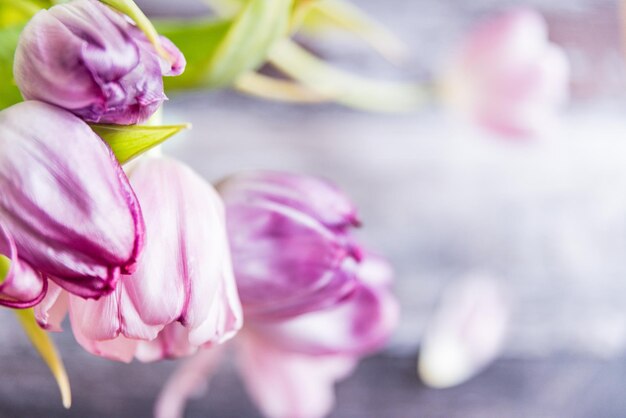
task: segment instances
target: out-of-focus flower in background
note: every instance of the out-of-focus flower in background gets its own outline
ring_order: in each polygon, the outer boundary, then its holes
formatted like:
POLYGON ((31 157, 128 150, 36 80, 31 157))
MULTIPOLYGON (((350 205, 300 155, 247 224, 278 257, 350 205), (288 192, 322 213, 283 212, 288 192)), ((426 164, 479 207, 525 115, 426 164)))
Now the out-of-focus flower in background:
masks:
POLYGON ((569 64, 562 49, 549 41, 547 24, 541 15, 529 9, 516 9, 487 20, 467 35, 456 54, 450 61, 440 77, 441 98, 445 105, 459 113, 474 120, 484 127, 509 137, 521 137, 539 134, 549 126, 568 97, 569 83, 569 64))
POLYGON ((149 157, 138 162, 130 171, 130 180, 144 210, 146 225, 146 246, 135 272, 123 278, 112 295, 96 301, 88 301, 72 296, 67 299, 58 291, 51 291, 37 311, 38 320, 44 327, 59 330, 63 315, 51 314, 50 309, 69 311, 73 332, 79 343, 90 353, 129 363, 135 355, 145 361, 188 354, 203 344, 217 344, 231 337, 241 326, 241 308, 236 292, 228 248, 222 203, 214 189, 189 168, 178 162, 164 158, 149 157), (171 329, 153 343, 141 343, 155 340, 164 327, 177 321, 182 325, 175 335, 186 347, 184 353, 170 352, 171 329))
POLYGON ((225 203, 227 212, 227 225, 233 256, 234 269, 240 296, 247 316, 288 317, 316 310, 334 304, 354 290, 356 283, 351 269, 361 256, 359 248, 354 244, 349 232, 358 222, 355 206, 345 195, 331 184, 306 176, 263 171, 236 174, 219 183, 217 188, 225 203))
MULTIPOLYGON (((10 259, 17 255, 31 266, 70 291, 82 297, 97 298, 109 293, 113 290, 121 274, 127 274, 133 271, 143 244, 144 223, 138 202, 125 174, 109 148, 83 121, 65 110, 40 102, 28 101, 0 111, 0 190, 0 220, 15 243, 16 251, 4 252, 10 259)), ((19 273, 17 263, 13 274, 19 273)), ((14 276, 12 282, 21 279, 14 276)), ((7 237, 8 249, 11 241, 7 237)))
MULTIPOLYGON (((307 258, 291 258, 289 245, 278 246, 273 240, 281 237, 297 250, 298 245, 310 239, 310 234, 300 238, 301 228, 293 228, 294 218, 284 216, 291 209, 310 226, 315 219, 318 234, 322 219, 328 228, 333 225, 337 234, 356 219, 353 206, 340 192, 330 185, 311 178, 275 173, 251 173, 226 181, 239 182, 228 186, 222 182, 219 191, 224 194, 228 216, 232 213, 238 215, 228 219, 236 226, 228 227, 232 238, 241 229, 250 228, 258 233, 248 236, 245 249, 233 244, 233 258, 246 268, 241 269, 248 298, 242 296, 246 325, 234 341, 239 371, 250 395, 264 415, 273 418, 305 417, 318 418, 328 414, 334 402, 334 383, 348 375, 360 358, 376 351, 386 343, 398 320, 398 304, 391 291, 392 270, 383 259, 367 254, 360 254, 359 259, 342 268, 341 275, 331 269, 325 276, 325 281, 342 283, 346 274, 352 278, 351 290, 340 298, 328 296, 329 302, 323 305, 318 304, 318 295, 310 290, 309 280, 299 280, 311 263, 307 258), (255 293, 268 299, 267 289, 279 273, 278 285, 284 286, 289 279, 292 299, 277 291, 273 311, 259 310, 255 293), (274 258, 272 268, 264 268, 264 264, 259 264, 259 254, 274 258), (280 265, 281 258, 294 268, 276 271, 275 267, 280 265), (293 310, 293 299, 306 309, 293 310), (240 188, 240 192, 226 191, 230 187, 240 188), (250 210, 242 211, 242 206, 246 201, 250 210), (315 303, 301 304, 310 298, 315 303), (248 300, 251 304, 252 310, 245 305, 248 300)), ((158 417, 181 417, 186 399, 214 373, 221 350, 201 351, 177 372, 163 390, 155 412, 158 417)), ((334 240, 314 241, 321 258, 337 245, 334 240)), ((313 261, 316 247, 307 249, 313 261)), ((315 284, 320 279, 315 275, 315 284)))
POLYGON ((484 274, 474 274, 450 285, 444 291, 440 303, 429 324, 421 344, 418 365, 418 373, 423 383, 436 388, 444 388, 458 385, 472 378, 497 358, 504 343, 510 315, 510 309, 507 298, 499 282, 491 276, 484 274))
POLYGON ((173 59, 169 61, 160 56, 141 30, 130 23, 125 16, 95 0, 78 0, 38 12, 24 28, 15 54, 14 73, 15 80, 23 96, 27 99, 35 99, 57 105, 72 112, 89 122, 121 124, 125 125, 143 122, 153 114, 166 98, 163 89, 163 75, 179 75, 185 68, 185 59, 175 46, 165 38, 161 38, 161 43, 173 59))

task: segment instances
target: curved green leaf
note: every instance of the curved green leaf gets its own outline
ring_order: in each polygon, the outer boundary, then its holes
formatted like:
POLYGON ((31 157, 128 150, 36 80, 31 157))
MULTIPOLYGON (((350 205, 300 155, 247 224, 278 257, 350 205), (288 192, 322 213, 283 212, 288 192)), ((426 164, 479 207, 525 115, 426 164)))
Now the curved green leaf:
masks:
POLYGON ((187 124, 166 126, 157 126, 135 125, 128 126, 114 125, 94 125, 90 126, 104 141, 108 143, 119 162, 123 164, 142 154, 160 144, 174 135, 191 126, 187 124))
POLYGON ((411 110, 424 103, 429 98, 422 86, 415 84, 402 83, 374 80, 352 74, 329 65, 308 52, 290 40, 286 39, 276 43, 270 54, 270 62, 280 70, 295 80, 319 94, 344 105, 365 110, 394 112, 411 110))
POLYGON ((34 313, 31 308, 26 310, 13 310, 18 318, 23 329, 31 342, 49 368, 55 379, 60 390, 64 407, 69 409, 71 405, 71 390, 69 380, 63 363, 53 343, 46 332, 40 328, 36 321, 34 313))
POLYGON ((249 0, 233 19, 207 20, 196 22, 168 22, 156 23, 160 33, 169 38, 178 46, 186 57, 188 63, 186 72, 178 77, 166 79, 166 88, 223 87, 233 83, 239 76, 257 68, 265 62, 269 50, 277 40, 287 35, 291 12, 292 0, 249 0))

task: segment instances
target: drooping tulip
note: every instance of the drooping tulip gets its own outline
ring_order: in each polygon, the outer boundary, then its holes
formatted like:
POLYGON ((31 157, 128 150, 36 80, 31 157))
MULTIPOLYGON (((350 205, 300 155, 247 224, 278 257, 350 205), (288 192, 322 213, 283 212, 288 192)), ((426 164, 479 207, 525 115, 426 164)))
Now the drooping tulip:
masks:
POLYGON ((14 75, 17 84, 25 99, 34 99, 50 103, 68 110, 89 122, 120 124, 133 124, 143 122, 152 115, 166 98, 163 89, 163 76, 178 75, 185 69, 185 59, 175 46, 165 38, 161 38, 162 45, 172 58, 171 62, 161 57, 140 30, 132 24, 125 16, 95 0, 76 0, 38 12, 26 26, 21 35, 15 56, 14 75))
POLYGON ((228 232, 231 243, 235 273, 240 296, 247 316, 262 317, 290 317, 333 305, 354 290, 356 283, 351 267, 361 258, 360 251, 349 234, 350 228, 358 224, 355 208, 346 196, 330 184, 311 177, 272 172, 252 172, 234 175, 217 185, 226 206, 228 232))
POLYGON ((72 292, 83 297, 97 298, 112 291, 121 273, 130 273, 133 269, 143 245, 144 224, 140 208, 126 176, 110 149, 83 121, 66 111, 41 102, 27 101, 0 112, 0 215, 0 219, 11 236, 20 259, 72 292))
MULTIPOLYGON (((234 340, 237 351, 236 360, 239 372, 252 399, 267 418, 321 418, 329 413, 334 403, 334 384, 349 375, 361 357, 375 352, 386 343, 397 322, 398 316, 398 305, 390 290, 391 271, 385 262, 375 257, 366 256, 356 269, 357 282, 356 289, 338 304, 289 319, 261 317, 246 313, 246 326, 234 340)), ((202 351, 189 359, 164 387, 156 406, 155 415, 159 418, 171 418, 182 417, 186 401, 215 371, 221 351, 212 349, 202 351)), ((259 290, 263 289, 264 283, 258 282, 259 290)))
MULTIPOLYGON (((175 356, 180 353, 169 340, 175 338, 177 343, 192 351, 203 345, 218 344, 231 337, 242 326, 241 310, 232 272, 222 203, 214 189, 189 168, 173 160, 150 157, 139 161, 131 170, 129 176, 143 209, 146 226, 146 246, 135 272, 125 277, 113 294, 94 302, 69 296, 70 318, 74 334, 80 344, 91 353, 121 361, 131 361, 134 356, 146 361, 175 356)), ((40 324, 51 329, 58 329, 58 318, 52 322, 48 309, 36 311, 40 324)), ((47 308, 56 304, 46 298, 42 304, 47 308)))
POLYGON ((529 9, 516 9, 486 21, 467 36, 454 59, 449 64, 441 80, 444 101, 452 108, 476 121, 483 126, 497 133, 512 137, 519 137, 537 134, 549 126, 568 97, 569 77, 569 64, 562 49, 549 41, 546 22, 541 15, 529 9))

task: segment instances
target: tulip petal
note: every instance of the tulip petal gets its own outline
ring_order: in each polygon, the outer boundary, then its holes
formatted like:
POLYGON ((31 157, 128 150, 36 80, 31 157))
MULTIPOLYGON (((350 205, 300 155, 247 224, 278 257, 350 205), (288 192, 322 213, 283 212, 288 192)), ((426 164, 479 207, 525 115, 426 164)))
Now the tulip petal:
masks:
POLYGON ((61 332, 62 328, 61 325, 67 314, 69 307, 69 301, 67 292, 63 291, 63 289, 54 282, 50 280, 48 283, 48 290, 43 300, 34 309, 36 319, 40 327, 48 331, 57 332, 61 332))
POLYGON ((230 204, 234 204, 240 201, 246 202, 265 201, 286 206, 306 214, 330 228, 343 228, 359 224, 356 208, 349 198, 334 185, 314 177, 270 171, 253 171, 239 173, 226 179, 218 184, 217 188, 224 199, 230 204))
POLYGON ((479 274, 470 276, 466 279, 452 285, 445 291, 441 303, 423 337, 418 364, 418 372, 423 382, 432 387, 439 388, 451 387, 464 382, 479 373, 497 357, 501 350, 505 339, 510 312, 504 295, 497 280, 487 275, 479 274))
POLYGON ((0 305, 15 308, 27 308, 35 305, 40 302, 45 295, 46 291, 46 282, 42 276, 31 268, 29 264, 19 259, 17 250, 14 241, 4 226, 0 223, 0 252, 1 262, 8 264, 1 270, 6 270, 6 274, 0 280, 0 305))
POLYGON ((355 210, 346 197, 331 186, 311 178, 267 172, 258 172, 233 176, 218 186, 226 205, 228 227, 239 294, 248 317, 262 317, 273 318, 294 316, 334 304, 354 290, 355 281, 349 267, 360 258, 360 251, 347 234, 348 227, 357 223, 355 210))
POLYGON ((255 322, 249 321, 248 326, 271 340, 278 346, 289 351, 314 355, 340 354, 363 355, 375 352, 386 343, 397 324, 399 316, 399 306, 389 287, 391 273, 387 264, 382 260, 369 256, 359 268, 360 284, 354 292, 338 304, 326 309, 302 315, 293 319, 277 322, 261 321, 255 322))
POLYGON ((334 384, 351 373, 356 364, 356 359, 349 356, 312 356, 294 353, 275 346, 270 341, 250 333, 242 333, 238 340, 238 367, 248 392, 259 409, 269 418, 322 418, 330 412, 334 403, 334 384))
POLYGON ((67 112, 44 103, 31 101, 19 104, 0 112, 0 147, 4 150, 0 156, 0 216, 13 236, 20 256, 35 268, 50 276, 63 287, 84 297, 96 298, 112 291, 121 271, 132 271, 143 243, 143 221, 138 203, 126 177, 111 151, 84 122, 67 112))
POLYGON ((199 389, 204 388, 218 367, 222 354, 222 350, 218 347, 211 349, 204 349, 182 364, 168 380, 161 391, 157 400, 154 413, 155 418, 182 418, 184 415, 184 410, 187 400, 199 391, 199 389))
MULTIPOLYGON (((149 158, 141 161, 133 168, 130 175, 133 186, 142 204, 146 221, 147 235, 154 238, 148 242, 136 272, 125 280, 123 287, 139 316, 148 324, 166 324, 179 320, 190 332, 190 341, 194 346, 212 342, 219 342, 241 327, 241 310, 232 273, 224 221, 223 207, 219 197, 209 184, 187 167, 173 160, 162 158, 149 158)), ((127 303, 120 306, 122 318, 126 313, 127 303)))

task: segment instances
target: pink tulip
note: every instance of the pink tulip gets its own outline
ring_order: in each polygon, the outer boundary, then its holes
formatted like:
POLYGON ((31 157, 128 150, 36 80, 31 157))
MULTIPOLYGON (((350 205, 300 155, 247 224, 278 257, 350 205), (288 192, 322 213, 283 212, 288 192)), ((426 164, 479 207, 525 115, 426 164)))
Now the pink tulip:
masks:
POLYGON ((4 254, 13 262, 9 281, 13 286, 22 287, 29 283, 33 286, 27 299, 41 291, 41 281, 34 279, 30 267, 55 281, 66 289, 82 297, 96 298, 112 292, 121 273, 132 272, 143 245, 144 224, 138 202, 123 171, 109 148, 82 120, 63 110, 40 102, 26 101, 0 112, 0 211, 0 220, 4 226, 4 254))
POLYGON ((452 107, 474 119, 480 124, 498 133, 509 136, 526 136, 539 133, 553 121, 559 109, 568 98, 569 66, 562 49, 548 40, 547 26, 542 16, 532 10, 518 9, 486 21, 468 35, 456 57, 450 64, 442 81, 445 101, 452 107))
POLYGON ((349 230, 358 223, 355 207, 348 198, 332 185, 314 178, 282 173, 258 171, 238 174, 230 177, 218 185, 218 190, 226 205, 228 233, 231 243, 235 273, 239 293, 247 317, 287 318, 333 305, 352 292, 356 285, 352 268, 361 256, 359 248, 353 242, 349 230))
MULTIPOLYGON (((269 418, 319 418, 328 414, 334 403, 334 383, 348 376, 362 356, 373 353, 385 344, 396 324, 398 317, 398 305, 389 288, 391 282, 390 269, 382 260, 367 256, 355 272, 358 278, 357 287, 353 293, 336 305, 289 319, 269 319, 263 316, 246 315, 246 327, 234 340, 237 350, 237 365, 247 390, 257 406, 269 418)), ((181 368, 166 385, 157 403, 156 414, 158 418, 182 417, 186 399, 214 372, 217 365, 215 357, 219 353, 209 350, 200 352, 181 368)))
MULTIPOLYGON (((80 344, 91 353, 116 360, 130 362, 134 356, 147 361, 190 353, 202 345, 218 344, 231 337, 241 326, 241 310, 233 277, 221 200, 212 187, 185 165, 165 158, 146 158, 131 169, 130 178, 144 212, 147 239, 144 252, 134 273, 125 277, 113 294, 97 301, 88 301, 69 296, 70 318, 74 334, 80 344)), ((50 315, 46 309, 36 311, 39 321, 43 327, 58 329, 58 323, 50 323, 50 315)), ((55 302, 44 299, 43 306, 55 306, 55 302)))
POLYGON ((47 102, 69 110, 89 122, 121 124, 132 124, 144 122, 155 112, 165 99, 162 76, 167 75, 177 75, 183 72, 185 65, 184 57, 170 41, 162 37, 162 44, 174 59, 174 64, 165 61, 148 41, 144 34, 123 15, 95 0, 77 0, 54 6, 35 15, 23 30, 15 55, 14 74, 17 85, 25 98, 47 102))

